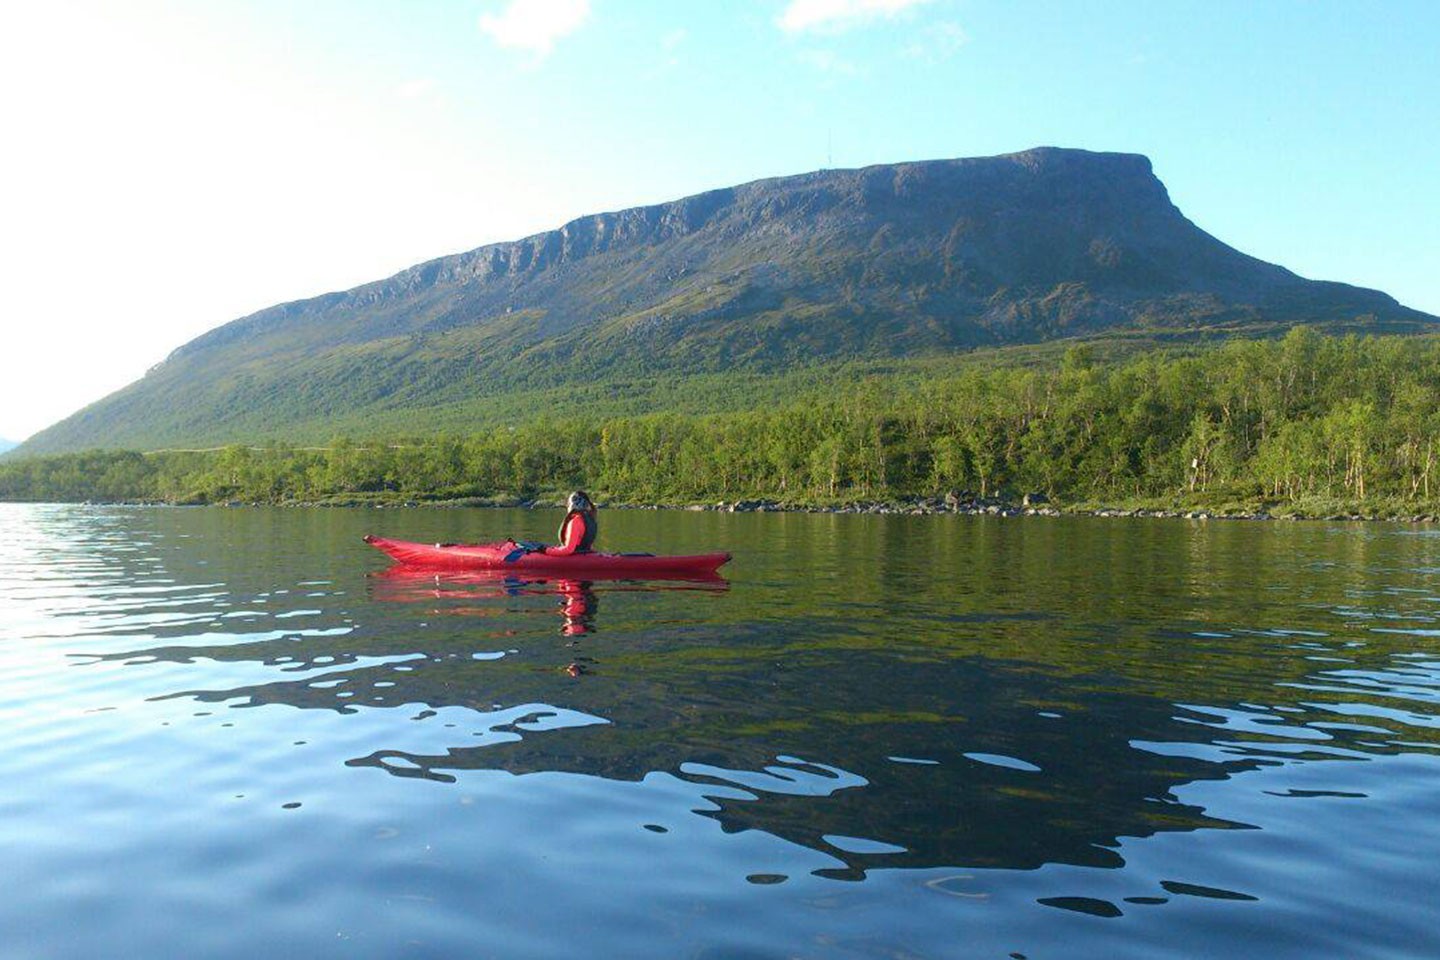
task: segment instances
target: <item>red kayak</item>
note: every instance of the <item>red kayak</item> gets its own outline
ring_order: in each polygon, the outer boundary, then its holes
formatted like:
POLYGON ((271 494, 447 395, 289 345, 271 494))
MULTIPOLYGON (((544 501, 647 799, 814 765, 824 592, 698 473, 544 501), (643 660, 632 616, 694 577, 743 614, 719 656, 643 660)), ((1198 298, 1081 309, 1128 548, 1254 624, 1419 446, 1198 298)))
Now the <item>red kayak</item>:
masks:
POLYGON ((582 577, 587 575, 604 577, 641 578, 711 577, 732 556, 727 552, 685 556, 661 556, 646 554, 587 553, 558 556, 527 550, 511 541, 482 544, 424 544, 367 536, 363 540, 402 564, 433 569, 509 570, 519 573, 582 577))

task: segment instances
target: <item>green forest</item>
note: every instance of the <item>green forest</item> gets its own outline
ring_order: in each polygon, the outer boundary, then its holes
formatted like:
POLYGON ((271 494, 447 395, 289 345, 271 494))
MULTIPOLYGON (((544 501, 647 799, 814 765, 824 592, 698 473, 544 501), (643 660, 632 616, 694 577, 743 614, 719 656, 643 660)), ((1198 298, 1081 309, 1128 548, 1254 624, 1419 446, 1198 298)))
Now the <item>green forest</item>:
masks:
POLYGON ((1440 499, 1440 343, 1427 338, 1327 336, 1297 327, 1279 340, 1229 342, 1188 352, 1160 349, 1104 360, 1086 344, 1039 363, 871 375, 744 412, 542 418, 472 434, 395 439, 337 438, 325 446, 235 445, 211 451, 99 452, 0 460, 0 500, 309 503, 539 497, 581 486, 608 502, 678 504, 764 497, 799 506, 894 500, 963 490, 987 499, 1042 492, 1061 505, 1115 503, 1311 512, 1416 513, 1440 499))

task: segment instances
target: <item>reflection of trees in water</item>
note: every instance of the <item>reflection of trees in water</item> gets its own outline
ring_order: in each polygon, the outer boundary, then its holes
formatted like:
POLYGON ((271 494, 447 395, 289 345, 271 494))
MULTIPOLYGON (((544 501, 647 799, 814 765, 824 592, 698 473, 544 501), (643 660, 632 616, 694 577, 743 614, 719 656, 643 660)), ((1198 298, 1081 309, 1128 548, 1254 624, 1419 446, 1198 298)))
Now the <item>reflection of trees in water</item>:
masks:
MULTIPOLYGON (((310 605, 296 593, 256 617, 216 623, 215 631, 257 630, 253 642, 209 642, 202 622, 147 625, 145 648, 97 658, 116 661, 212 662, 260 668, 255 682, 171 694, 235 706, 283 705, 353 714, 363 708, 403 710, 436 746, 431 753, 377 748, 348 762, 402 777, 456 780, 468 770, 554 771, 633 782, 657 772, 681 778, 713 802, 693 806, 728 831, 759 830, 834 856, 839 878, 877 867, 1035 867, 1048 863, 1118 866, 1120 838, 1237 826, 1176 798, 1187 783, 1221 780, 1271 763, 1361 758, 1439 744, 1435 659, 1405 661, 1417 641, 1369 633, 1331 636, 1341 604, 1380 607, 1389 628, 1392 599, 1369 604, 1360 594, 1396 579, 1369 573, 1371 540, 1346 536, 1336 548, 1290 528, 1197 530, 1167 524, 962 524, 784 516, 735 520, 803 534, 784 554, 785 574, 762 570, 718 604, 677 591, 712 588, 694 584, 438 582, 403 585, 372 579, 368 601, 327 596, 323 616, 277 620, 276 608, 310 605), (868 551, 875 564, 858 575, 835 560, 868 551), (595 658, 588 675, 572 679, 564 669, 581 655, 595 658), (303 629, 306 624, 333 626, 353 614, 357 625, 340 633, 303 629), (1345 561, 1323 581, 1303 564, 1345 561), (1234 630, 1234 626, 1284 623, 1291 632, 1234 630)), ((268 570, 243 594, 240 552, 214 555, 236 609, 280 580, 268 570)), ((218 618, 213 599, 199 598, 195 608, 218 618)))
POLYGON ((685 624, 676 614, 692 584, 502 582, 410 584, 395 591, 376 581, 371 605, 364 623, 348 634, 209 646, 152 646, 103 659, 259 663, 277 669, 283 677, 226 689, 173 694, 241 706, 273 704, 340 711, 408 706, 419 723, 455 723, 439 735, 449 747, 430 755, 383 748, 349 762, 401 776, 448 780, 467 770, 556 771, 634 781, 658 771, 686 779, 714 802, 696 810, 731 831, 760 830, 827 853, 845 865, 831 875, 856 878, 870 868, 964 866, 1030 868, 1049 863, 1119 866, 1118 838, 1236 826, 1176 799, 1177 788, 1275 763, 1401 751, 1382 736, 1398 726, 1397 740, 1436 742, 1438 733, 1374 716, 1352 730, 1343 722, 1354 704, 1382 697, 1387 680, 1366 693, 1363 679, 1382 676, 1357 661, 1330 662, 1345 642, 1312 633, 1250 648, 1231 639, 1198 637, 1173 627, 1112 632, 1034 614, 938 613, 894 606, 887 621, 849 620, 832 608, 745 620, 743 605, 728 605, 729 624, 685 624), (636 623, 616 595, 631 590, 647 601, 665 597, 671 622, 636 623), (563 673, 578 640, 597 661, 591 674, 574 680, 563 673), (1332 711, 1317 701, 1316 690, 1346 684, 1346 673, 1361 676, 1332 711))
MULTIPOLYGON (((1224 763, 1157 755, 1131 746, 1134 739, 1207 741, 1207 728, 1176 723, 1170 701, 1096 691, 1079 693, 1062 679, 1016 664, 973 658, 941 662, 899 662, 881 650, 847 649, 839 656, 780 654, 788 635, 812 636, 816 625, 792 622, 782 627, 759 623, 743 630, 698 629, 671 634, 662 649, 607 651, 599 674, 574 683, 557 671, 558 637, 545 649, 478 662, 459 650, 433 649, 409 660, 341 666, 306 678, 176 695, 246 706, 277 704, 345 711, 423 703, 432 709, 469 708, 450 748, 434 756, 383 750, 350 761, 399 775, 451 780, 463 770, 558 771, 633 781, 660 770, 714 789, 714 808, 702 811, 730 831, 758 829, 833 855, 846 865, 836 877, 878 866, 1037 866, 1051 862, 1118 866, 1115 838, 1229 825, 1173 799, 1172 790, 1188 781, 1222 778, 1263 761, 1251 759, 1224 763), (1033 773, 969 759, 965 753, 1013 757, 1040 768, 1033 773), (899 847, 889 854, 836 846, 849 836, 899 847), (1060 717, 1039 716, 1046 704, 1068 703, 1060 717)), ((224 646, 185 656, 233 657, 244 652, 224 646)))
POLYGON ((1173 798, 1173 790, 1190 781, 1223 778, 1266 762, 1255 757, 1224 763, 1154 754, 1131 746, 1132 739, 1205 740, 1205 728, 1177 724, 1169 702, 1101 694, 1081 698, 1064 717, 1039 717, 1033 703, 1054 699, 1061 685, 1010 665, 972 659, 938 671, 929 666, 900 669, 873 659, 847 678, 826 670, 797 670, 777 685, 764 675, 749 678, 755 693, 739 702, 694 689, 678 697, 674 686, 658 691, 668 703, 658 705, 641 684, 627 684, 602 699, 588 697, 593 686, 577 687, 566 703, 581 714, 604 716, 611 725, 593 729, 567 727, 489 747, 457 747, 439 756, 406 758, 427 774, 445 776, 467 769, 502 769, 517 773, 558 770, 633 781, 653 771, 668 771, 698 784, 714 784, 717 810, 703 811, 731 832, 755 828, 834 855, 852 871, 873 867, 970 865, 1029 868, 1052 862, 1117 867, 1116 839, 1174 830, 1233 827, 1173 798), (862 837, 901 849, 875 854, 836 846, 835 837, 862 837), (1039 770, 1014 769, 967 754, 1019 759, 1039 770), (936 700, 953 696, 963 711, 940 712, 936 700), (869 679, 889 665, 890 676, 879 685, 869 679))

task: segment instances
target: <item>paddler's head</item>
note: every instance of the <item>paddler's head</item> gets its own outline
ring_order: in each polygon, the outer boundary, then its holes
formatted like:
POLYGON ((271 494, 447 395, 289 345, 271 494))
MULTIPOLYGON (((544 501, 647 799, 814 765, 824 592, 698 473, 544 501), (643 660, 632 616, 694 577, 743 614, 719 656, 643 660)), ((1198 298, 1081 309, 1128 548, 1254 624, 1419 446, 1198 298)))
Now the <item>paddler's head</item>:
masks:
POLYGON ((567 503, 567 511, 576 511, 589 512, 595 510, 594 505, 585 491, 576 490, 570 494, 567 503))

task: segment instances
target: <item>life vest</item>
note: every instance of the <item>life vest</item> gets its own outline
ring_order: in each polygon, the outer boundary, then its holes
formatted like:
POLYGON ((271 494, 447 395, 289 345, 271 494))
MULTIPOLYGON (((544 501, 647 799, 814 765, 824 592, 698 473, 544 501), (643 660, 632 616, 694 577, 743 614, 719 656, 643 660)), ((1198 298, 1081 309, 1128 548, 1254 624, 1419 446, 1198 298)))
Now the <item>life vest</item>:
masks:
POLYGON ((580 542, 576 547, 574 552, 581 553, 590 551, 598 532, 598 525, 593 511, 574 510, 567 513, 562 522, 557 533, 557 542, 564 545, 566 529, 572 518, 578 516, 582 518, 584 527, 580 542))

